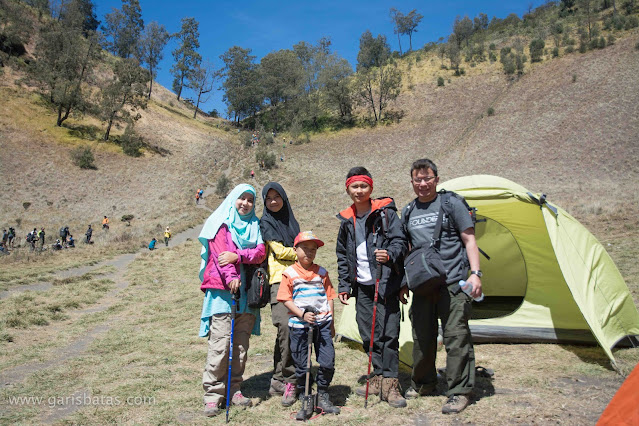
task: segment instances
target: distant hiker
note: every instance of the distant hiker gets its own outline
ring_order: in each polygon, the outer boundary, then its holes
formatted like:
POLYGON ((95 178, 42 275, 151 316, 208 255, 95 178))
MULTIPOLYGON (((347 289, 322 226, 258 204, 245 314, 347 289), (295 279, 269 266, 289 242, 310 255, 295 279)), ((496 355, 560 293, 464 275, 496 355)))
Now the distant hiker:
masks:
POLYGON ((0 242, 0 254, 9 254, 9 252, 7 248, 5 243, 4 242, 0 242))
POLYGON ((196 205, 199 204, 200 197, 199 193, 200 192, 196 193, 195 199, 196 201, 196 205))
MULTIPOLYGON (((365 167, 352 167, 346 177, 346 191, 354 203, 337 215, 341 222, 337 238, 337 260, 339 279, 339 299, 344 304, 348 304, 348 299, 355 296, 356 320, 364 351, 369 354, 372 338, 372 374, 369 378, 369 395, 378 395, 393 408, 405 408, 407 404, 401 393, 399 379, 399 332, 401 316, 398 295, 402 278, 403 257, 408 245, 392 198, 371 199, 374 179, 365 167), (375 319, 374 335, 371 336, 376 288, 378 286, 378 297, 375 319), (381 262, 381 276, 377 276, 378 266, 381 262)), ((366 396, 366 385, 356 389, 356 395, 366 396)))
POLYGON ((37 229, 35 228, 34 227, 33 231, 29 232, 26 237, 26 241, 30 244, 32 252, 33 250, 34 252, 37 239, 37 229))
POLYGON ((67 242, 67 237, 69 234, 69 228, 70 227, 66 226, 60 229, 59 235, 63 244, 66 244, 67 242))
POLYGON ((104 216, 104 217, 102 221, 102 228, 106 230, 109 230, 109 220, 107 216, 104 216))
POLYGON ((40 249, 41 251, 44 250, 45 238, 45 230, 43 226, 40 231, 38 233, 38 238, 40 242, 40 249))
POLYGON ((150 242, 148 246, 148 249, 152 251, 153 250, 155 249, 156 242, 157 242, 156 238, 153 238, 150 242))
POLYGON ((203 197, 204 190, 203 189, 199 189, 198 192, 201 200, 203 197))
POLYGON ((86 244, 90 244, 93 230, 92 229, 91 225, 89 223, 87 231, 85 232, 86 240, 86 244))
MULTIPOLYGON (((309 352, 308 337, 311 326, 315 334, 313 341, 317 361, 319 365, 316 376, 318 398, 317 407, 327 414, 339 414, 341 410, 332 404, 328 392, 335 370, 335 352, 332 339, 335 334, 333 318, 335 291, 326 270, 314 262, 318 248, 324 245, 311 230, 298 233, 294 241, 297 261, 282 272, 282 281, 276 298, 291 312, 288 324, 290 331, 290 345, 295 367, 297 393, 301 394, 305 391, 307 366, 309 352)), ((297 420, 306 420, 304 406, 296 415, 297 420)))
POLYGON ((52 243, 52 249, 57 251, 58 250, 62 250, 63 247, 61 243, 60 239, 56 239, 56 241, 53 245, 52 243))
POLYGON ((171 233, 169 227, 167 226, 164 233, 164 238, 165 246, 168 247, 169 239, 170 239, 172 234, 171 233))
POLYGON ((70 234, 69 233, 68 238, 67 247, 72 248, 76 247, 75 246, 75 241, 72 235, 70 234))
POLYGON ((251 170, 250 174, 252 179, 254 179, 255 174, 254 170, 251 170))
POLYGON ((203 245, 201 256, 202 260, 199 275, 204 296, 199 337, 208 337, 208 354, 203 379, 205 415, 211 417, 221 413, 220 404, 226 399, 230 334, 233 333, 233 358, 230 385, 231 404, 247 407, 252 406, 252 401, 243 395, 240 389, 246 364, 250 333, 259 335, 260 327, 260 308, 251 308, 247 306, 246 280, 252 277, 247 277, 242 264, 260 264, 265 258, 265 246, 262 239, 259 222, 254 210, 255 190, 250 184, 237 185, 206 221, 198 238, 203 245), (233 329, 231 329, 231 317, 232 303, 239 303, 233 329), (232 293, 240 291, 239 302, 232 302, 232 293))
POLYGON ((13 248, 14 246, 14 242, 16 234, 16 232, 14 228, 9 226, 7 247, 9 247, 13 248))
POLYGON ((8 237, 9 235, 6 229, 3 229, 2 234, 2 242, 6 247, 6 245, 8 241, 8 237))
POLYGON ((271 313, 272 323, 277 329, 277 334, 274 352, 274 371, 271 379, 269 395, 282 395, 282 405, 288 407, 295 403, 297 399, 295 369, 289 343, 289 318, 288 309, 277 298, 283 271, 295 262, 297 256, 293 247, 295 238, 300 231, 299 225, 295 218, 286 193, 281 185, 275 182, 268 182, 262 190, 262 197, 264 205, 263 215, 260 224, 261 232, 267 248, 267 256, 269 280, 271 287, 271 313))
MULTIPOLYGON (((439 253, 446 272, 446 285, 441 286, 436 297, 413 294, 412 304, 409 313, 413 327, 413 362, 411 387, 406 393, 406 398, 412 399, 433 392, 437 384, 436 360, 438 328, 438 316, 441 320, 443 342, 446 349, 446 379, 448 386, 446 403, 442 406, 442 414, 459 413, 468 406, 470 394, 475 384, 475 355, 468 321, 471 317, 472 300, 482 294, 480 262, 479 253, 475 238, 475 228, 462 197, 440 195, 436 189, 439 179, 436 165, 429 159, 420 159, 413 163, 410 171, 413 190, 418 197, 402 209, 402 218, 407 236, 413 249, 432 243, 439 216, 442 216, 439 253), (463 292, 457 284, 461 279, 473 284, 470 295, 463 292), (444 214, 444 202, 447 206, 444 214)), ((409 289, 404 281, 399 300, 405 301, 409 289)))

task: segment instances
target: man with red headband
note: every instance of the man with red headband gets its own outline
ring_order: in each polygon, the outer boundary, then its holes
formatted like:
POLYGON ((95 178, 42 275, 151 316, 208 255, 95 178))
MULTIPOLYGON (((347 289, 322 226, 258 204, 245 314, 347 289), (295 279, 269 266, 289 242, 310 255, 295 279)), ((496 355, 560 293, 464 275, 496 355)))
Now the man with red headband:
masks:
MULTIPOLYGON (((399 357, 399 326, 400 322, 399 291, 402 277, 397 271, 402 271, 404 254, 407 248, 407 244, 394 202, 392 198, 371 199, 373 181, 370 173, 363 167, 354 167, 347 174, 346 191, 353 201, 352 205, 336 215, 341 221, 337 242, 338 273, 339 279, 339 300, 346 305, 350 297, 355 297, 356 319, 364 350, 368 353, 371 339, 373 339, 372 363, 373 371, 369 380, 369 395, 379 395, 393 407, 406 407, 406 402, 401 393, 398 379, 399 357), (378 263, 383 266, 378 288, 378 300, 375 324, 374 336, 371 335, 373 320, 373 311, 378 263)), ((355 390, 358 395, 366 396, 366 385, 355 390)))

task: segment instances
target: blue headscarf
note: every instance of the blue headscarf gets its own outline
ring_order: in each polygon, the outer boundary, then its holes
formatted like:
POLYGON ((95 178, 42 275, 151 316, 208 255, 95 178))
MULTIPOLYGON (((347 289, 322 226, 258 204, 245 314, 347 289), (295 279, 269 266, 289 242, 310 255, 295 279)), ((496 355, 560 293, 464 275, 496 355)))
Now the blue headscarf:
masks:
POLYGON ((209 240, 213 239, 222 225, 226 224, 231 233, 233 241, 240 249, 251 248, 255 247, 263 242, 260 231, 259 220, 255 214, 255 207, 247 215, 240 215, 235 206, 236 201, 244 193, 248 193, 252 194, 255 201, 256 191, 251 185, 245 184, 240 184, 234 188, 231 192, 206 221, 198 238, 203 247, 201 251, 201 257, 202 259, 199 276, 201 281, 203 280, 204 272, 209 259, 209 240))

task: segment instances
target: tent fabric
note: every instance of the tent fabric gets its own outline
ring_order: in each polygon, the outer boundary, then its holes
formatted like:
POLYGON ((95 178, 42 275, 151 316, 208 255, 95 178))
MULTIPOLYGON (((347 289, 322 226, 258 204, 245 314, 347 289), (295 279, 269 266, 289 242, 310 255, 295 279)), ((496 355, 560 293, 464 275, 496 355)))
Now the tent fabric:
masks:
MULTIPOLYGON (((504 316, 469 321, 474 342, 520 342, 599 343, 614 364, 612 349, 623 337, 639 335, 639 315, 624 280, 604 248, 588 230, 565 211, 555 205, 539 204, 539 196, 533 196, 522 186, 503 178, 486 175, 476 175, 456 179, 440 184, 438 188, 454 191, 465 197, 470 206, 477 208, 477 218, 487 220, 476 225, 477 244, 491 257, 481 259, 483 290, 488 299, 492 296, 520 296, 524 299, 518 308, 504 316)), ((338 328, 338 334, 356 341, 361 341, 355 321, 354 302, 344 307, 338 328)), ((409 316, 405 314, 400 329, 400 361, 412 365, 412 334, 409 316)))
POLYGON ((602 414, 597 423, 597 426, 638 425, 639 423, 639 363, 637 365, 618 390, 602 414))

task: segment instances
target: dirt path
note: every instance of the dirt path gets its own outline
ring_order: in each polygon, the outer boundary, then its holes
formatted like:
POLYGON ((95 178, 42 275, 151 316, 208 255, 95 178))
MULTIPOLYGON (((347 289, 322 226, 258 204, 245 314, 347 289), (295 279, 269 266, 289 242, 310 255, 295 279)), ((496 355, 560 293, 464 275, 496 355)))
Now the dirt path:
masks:
MULTIPOLYGON (((58 367, 69 360, 83 355, 95 339, 109 331, 109 330, 123 318, 115 317, 94 327, 68 345, 55 351, 55 356, 43 362, 30 362, 0 371, 0 389, 10 388, 18 385, 28 377, 42 370, 58 367)), ((55 274, 55 278, 59 279, 80 276, 106 266, 114 266, 116 272, 101 274, 101 277, 115 281, 115 288, 108 292, 98 303, 72 313, 72 321, 80 321, 84 316, 104 311, 119 301, 118 295, 131 284, 123 278, 127 268, 145 249, 134 253, 124 254, 98 264, 61 271, 55 274)), ((71 405, 48 412, 43 412, 41 422, 47 424, 53 423, 61 420, 75 412, 80 406, 71 405)), ((17 287, 0 293, 0 298, 4 298, 14 293, 24 291, 44 291, 50 289, 53 285, 51 281, 17 287)), ((201 229, 201 225, 186 230, 177 234, 170 240, 169 248, 197 238, 201 229)), ((204 202, 196 207, 211 211, 204 202)), ((209 195, 214 191, 208 186, 205 190, 205 195, 209 195)), ((85 389, 80 389, 75 392, 79 394, 86 393, 85 389)), ((54 329, 48 328, 47 333, 51 333, 54 329)), ((158 244, 158 248, 163 249, 164 245, 158 244)))

